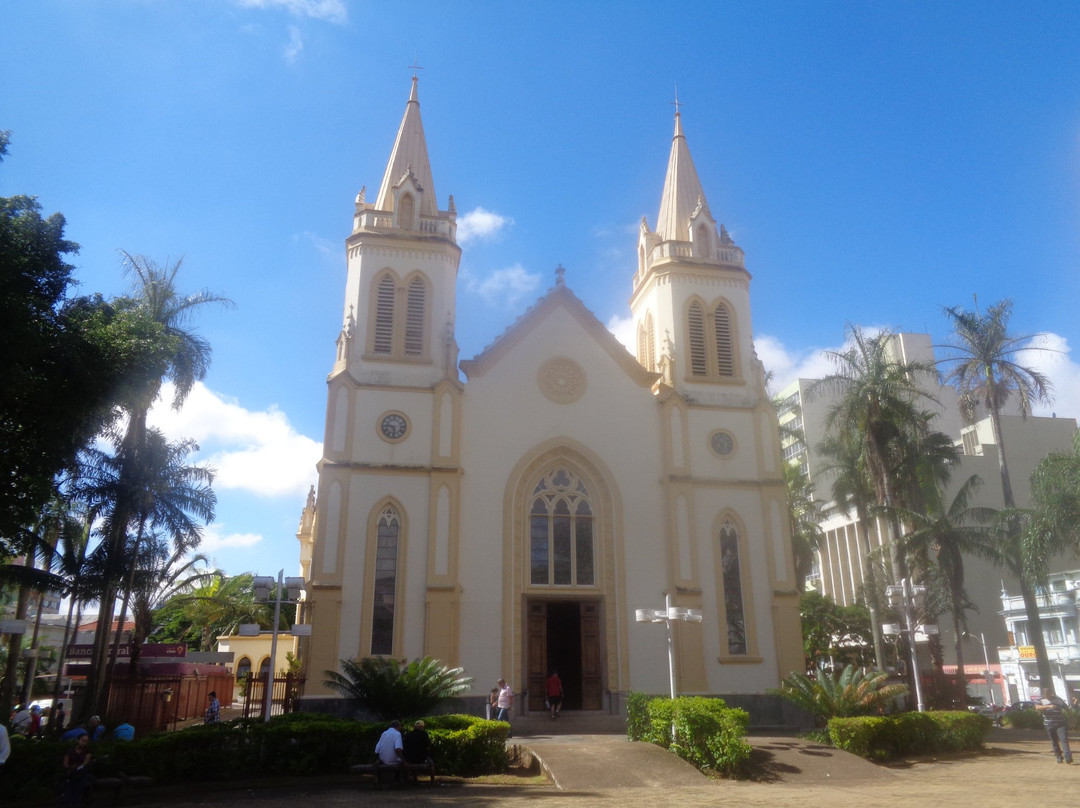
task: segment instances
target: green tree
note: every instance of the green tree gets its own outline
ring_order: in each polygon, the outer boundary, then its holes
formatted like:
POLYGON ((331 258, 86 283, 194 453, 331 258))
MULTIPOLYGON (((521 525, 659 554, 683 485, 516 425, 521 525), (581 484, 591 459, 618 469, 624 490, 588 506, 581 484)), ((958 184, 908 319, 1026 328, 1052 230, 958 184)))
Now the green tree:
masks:
POLYGON ((926 512, 902 510, 902 516, 913 528, 905 538, 906 550, 918 556, 932 557, 947 586, 948 604, 953 627, 957 665, 957 694, 961 705, 966 704, 967 688, 964 666, 964 652, 962 639, 966 631, 966 611, 971 605, 965 590, 964 556, 988 557, 992 535, 988 527, 994 516, 993 509, 971 506, 971 502, 982 483, 978 475, 971 475, 947 505, 939 490, 926 512))
MULTIPOLYGON (((874 491, 875 503, 879 508, 892 508, 901 504, 900 484, 903 468, 898 459, 906 444, 927 421, 919 407, 920 400, 932 399, 919 385, 920 379, 933 378, 934 366, 922 362, 898 360, 893 356, 890 345, 893 335, 886 331, 870 337, 857 326, 849 324, 846 330, 848 348, 830 354, 837 371, 816 382, 809 391, 812 395, 833 394, 837 398, 827 413, 825 425, 827 434, 842 436, 858 451, 859 462, 874 491)), ((903 577, 903 562, 895 546, 893 552, 894 577, 903 577)), ((899 532, 894 523, 893 532, 899 532)))
POLYGON ((472 682, 461 667, 451 668, 431 657, 414 660, 403 667, 399 660, 382 657, 367 657, 358 661, 340 659, 341 671, 324 671, 324 685, 384 720, 426 715, 442 701, 468 689, 472 682))
POLYGON ((820 549, 824 534, 819 525, 823 518, 821 503, 814 498, 814 488, 808 477, 797 464, 785 463, 783 471, 788 498, 789 519, 791 527, 792 544, 796 575, 800 588, 804 590, 806 580, 812 571, 816 552, 820 549))
MULTIPOLYGON (((65 219, 59 212, 45 218, 34 196, 0 197, 0 380, 0 487, 0 558, 23 549, 24 529, 33 524, 56 490, 55 477, 73 465, 78 452, 113 418, 118 399, 149 375, 160 374, 161 360, 158 328, 134 312, 109 304, 99 296, 70 298, 74 268, 65 258, 78 252, 78 245, 64 237, 65 219)), ((9 133, 0 131, 0 163, 7 152, 9 133)))
POLYGON ((800 600, 800 613, 807 670, 819 669, 828 664, 849 664, 864 665, 870 663, 870 650, 872 646, 872 633, 868 610, 860 605, 840 606, 831 599, 811 589, 803 593, 800 600))
MULTIPOLYGON (((210 344, 190 328, 190 321, 197 312, 208 305, 232 305, 228 298, 205 291, 183 296, 177 289, 176 278, 182 262, 177 262, 170 267, 161 267, 149 259, 124 252, 126 273, 133 279, 135 308, 147 319, 157 325, 166 337, 168 360, 161 374, 147 380, 141 387, 132 389, 124 404, 129 418, 117 451, 122 463, 118 470, 118 487, 122 490, 137 490, 142 472, 140 459, 147 443, 147 415, 165 380, 172 380, 175 390, 173 406, 179 408, 196 382, 204 378, 210 363, 210 344)), ((130 501, 119 500, 111 512, 102 551, 108 561, 100 602, 103 625, 110 625, 121 580, 118 571, 119 560, 123 558, 128 540, 128 530, 138 514, 130 501)), ((87 698, 83 709, 88 714, 97 708, 104 689, 108 639, 108 632, 99 632, 95 637, 92 662, 87 681, 87 698)))
POLYGON ((854 665, 847 665, 839 674, 818 670, 811 676, 799 673, 793 673, 783 679, 780 688, 770 691, 784 698, 813 715, 820 725, 824 726, 830 718, 873 715, 900 696, 906 695, 908 691, 906 684, 888 684, 888 674, 882 671, 864 673, 854 665))
MULTIPOLYGON (((952 355, 941 360, 948 368, 944 380, 958 389, 961 412, 967 420, 974 421, 980 403, 989 413, 994 441, 997 447, 999 474, 1006 513, 1013 512, 1016 506, 1008 465, 1008 456, 1001 423, 1002 411, 1007 403, 1013 403, 1024 417, 1030 413, 1033 402, 1050 401, 1051 386, 1049 380, 1037 370, 1018 362, 1020 352, 1032 349, 1033 335, 1018 336, 1008 333, 1013 302, 1005 299, 993 305, 985 313, 953 307, 944 310, 953 328, 952 355)), ((1040 578, 1040 569, 1045 567, 1046 557, 1038 557, 1037 546, 1026 546, 1020 533, 1023 519, 1006 516, 1003 522, 1001 557, 1018 576, 1041 681, 1050 682, 1052 677, 1035 590, 1040 578), (1019 572, 1011 565, 1019 561, 1019 572)))
MULTIPOLYGON (((241 623, 257 623, 266 629, 272 625, 272 611, 264 604, 255 602, 252 584, 253 577, 250 572, 230 577, 215 577, 201 583, 189 592, 178 594, 168 600, 155 614, 156 627, 153 637, 158 642, 184 642, 202 651, 210 651, 217 636, 234 634, 241 623)), ((288 622, 288 610, 283 603, 282 620, 288 622)))
POLYGON ((863 565, 864 583, 863 592, 869 616, 875 666, 879 670, 885 670, 884 653, 880 628, 878 593, 880 580, 885 580, 884 571, 878 568, 878 556, 870 542, 874 526, 871 511, 873 504, 873 489, 866 471, 861 439, 854 431, 836 431, 826 436, 817 449, 826 462, 825 471, 832 474, 832 500, 846 513, 855 512, 857 533, 863 543, 863 565))

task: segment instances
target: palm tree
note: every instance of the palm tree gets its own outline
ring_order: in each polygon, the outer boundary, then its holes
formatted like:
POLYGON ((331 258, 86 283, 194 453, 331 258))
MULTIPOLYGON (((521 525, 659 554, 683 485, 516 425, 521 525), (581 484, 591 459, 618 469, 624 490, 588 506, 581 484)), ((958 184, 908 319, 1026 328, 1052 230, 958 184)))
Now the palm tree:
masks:
MULTIPOLYGON (((945 375, 945 381, 954 385, 959 392, 961 413, 971 422, 980 404, 989 412, 993 437, 998 449, 998 464, 1004 505, 1007 512, 1016 509, 1001 421, 1002 410, 1008 401, 1015 402, 1024 418, 1030 413, 1033 402, 1048 402, 1051 397, 1051 382, 1040 372, 1016 361, 1020 352, 1032 349, 1033 335, 1015 336, 1009 333, 1008 324, 1012 311, 1012 300, 1002 299, 984 313, 953 307, 944 310, 953 328, 954 339, 951 348, 955 354, 940 361, 951 367, 945 375)), ((1037 562, 1029 574, 1018 574, 1041 681, 1050 682, 1052 675, 1034 589, 1037 577, 1037 562)), ((1024 555, 1019 520, 1008 516, 1002 524, 1006 531, 1001 557, 1019 561, 1024 555)))
POLYGON ((171 547, 168 543, 152 537, 146 544, 136 574, 130 582, 134 625, 131 640, 132 644, 131 665, 133 669, 136 664, 140 647, 154 630, 154 613, 172 598, 189 592, 199 585, 221 577, 220 571, 205 569, 209 559, 200 553, 189 557, 187 547, 171 547))
POLYGON ((272 612, 265 603, 255 603, 252 585, 253 577, 250 572, 230 577, 216 576, 198 584, 191 591, 177 594, 156 611, 156 618, 163 626, 155 633, 159 640, 175 642, 186 640, 197 645, 200 651, 210 651, 216 636, 235 633, 240 623, 257 623, 265 627, 272 623, 272 612))
MULTIPOLYGON (((842 435, 858 453, 859 463, 874 491, 874 505, 883 508, 892 508, 900 504, 898 448, 926 421, 917 405, 921 399, 933 399, 919 385, 919 378, 933 374, 933 365, 916 361, 906 362, 893 357, 890 350, 892 333, 885 331, 870 337, 857 326, 849 324, 846 329, 849 347, 829 354, 836 365, 836 372, 817 381, 808 391, 811 395, 832 394, 838 398, 827 414, 825 425, 827 434, 842 435)), ((892 551, 894 577, 903 578, 903 562, 897 546, 892 551)), ((894 520, 890 520, 890 528, 895 534, 899 532, 894 520)))
POLYGON ((823 536, 819 523, 823 520, 821 503, 813 498, 813 486, 808 477, 797 464, 785 463, 783 469, 788 498, 793 550, 796 570, 796 577, 801 589, 805 587, 805 581, 812 571, 815 554, 820 547, 823 536))
POLYGON ((964 555, 987 557, 991 534, 987 526, 995 514, 992 509, 969 505, 983 481, 975 474, 966 480, 947 507, 942 496, 938 494, 925 512, 903 509, 902 517, 912 525, 912 529, 905 538, 906 547, 918 555, 935 555, 937 566, 947 585, 949 609, 952 618, 957 666, 957 689, 962 704, 966 703, 966 684, 962 638, 966 630, 965 610, 971 606, 964 587, 964 555))
POLYGON ((368 657, 357 662, 350 660, 340 660, 341 671, 324 671, 324 685, 370 711, 382 719, 423 716, 428 713, 442 701, 468 689, 472 682, 461 667, 451 668, 431 657, 414 660, 405 666, 396 659, 381 657, 368 657))
POLYGON ((866 473, 861 442, 853 432, 828 434, 818 447, 819 454, 829 462, 823 470, 833 475, 832 492, 833 501, 846 513, 856 512, 856 532, 863 539, 864 596, 870 619, 875 665, 878 670, 885 670, 885 664, 879 620, 878 597, 878 573, 876 556, 871 543, 873 490, 866 473))
POLYGON ((887 684, 888 674, 882 670, 864 674, 858 667, 849 664, 838 674, 817 670, 813 676, 797 673, 793 673, 781 680, 781 687, 772 691, 813 715, 822 727, 832 718, 872 715, 895 699, 908 693, 907 685, 900 684, 887 684))
MULTIPOLYGON (((165 379, 172 380, 175 390, 173 406, 179 408, 195 383, 205 377, 210 361, 210 344, 190 329, 188 324, 195 313, 210 304, 231 306, 229 299, 204 290, 192 295, 183 295, 177 290, 176 277, 182 262, 178 261, 170 267, 162 267, 146 257, 123 252, 125 271, 133 281, 133 296, 127 301, 159 326, 169 346, 167 366, 162 375, 131 391, 124 406, 129 418, 117 454, 124 459, 119 474, 122 487, 138 489, 140 451, 146 442, 146 417, 165 379)), ((110 516, 104 550, 108 563, 99 602, 102 619, 98 626, 110 626, 119 586, 119 563, 128 542, 128 531, 135 514, 130 503, 118 501, 110 516)), ((104 689, 108 636, 107 630, 96 635, 84 709, 86 716, 96 709, 104 689)))

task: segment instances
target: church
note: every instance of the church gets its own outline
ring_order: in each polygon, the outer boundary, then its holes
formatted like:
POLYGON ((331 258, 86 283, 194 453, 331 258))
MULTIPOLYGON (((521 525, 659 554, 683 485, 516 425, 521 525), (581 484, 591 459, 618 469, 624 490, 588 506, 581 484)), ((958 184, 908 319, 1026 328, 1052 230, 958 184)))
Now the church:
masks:
POLYGON ((527 709, 543 709, 543 681, 556 668, 564 682, 567 710, 609 710, 629 690, 666 694, 670 686, 666 627, 635 621, 635 610, 674 606, 702 611, 703 621, 674 623, 675 680, 679 694, 761 694, 804 663, 777 419, 752 342, 749 282, 743 251, 711 214, 677 113, 656 226, 641 219, 635 265, 625 269, 636 336, 636 356, 619 343, 556 271, 554 285, 478 356, 459 361, 455 332, 455 287, 460 257, 453 196, 439 208, 414 79, 378 193, 359 192, 346 245, 347 271, 340 332, 327 384, 326 426, 317 495, 310 496, 300 524, 301 566, 307 585, 304 618, 313 628, 301 651, 310 695, 325 694, 322 671, 339 669, 339 660, 379 655, 411 660, 428 655, 465 670, 479 699, 499 677, 529 694, 527 709))

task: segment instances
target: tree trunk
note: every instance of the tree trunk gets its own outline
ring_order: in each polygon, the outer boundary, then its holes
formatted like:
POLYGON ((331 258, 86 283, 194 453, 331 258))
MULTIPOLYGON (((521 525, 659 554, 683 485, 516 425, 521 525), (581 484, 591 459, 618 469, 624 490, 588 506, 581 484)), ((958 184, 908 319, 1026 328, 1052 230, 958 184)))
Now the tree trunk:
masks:
MULTIPOLYGON (((1052 674, 1042 628, 1042 622, 1037 598, 1033 586, 1020 576, 1020 588, 1027 614, 1029 642, 1034 646, 1041 689, 1044 696, 1054 692, 1052 674)), ((1021 674, 1023 669, 1020 664, 1021 674)))
MULTIPOLYGON (((18 663, 21 655, 22 634, 10 634, 9 638, 7 663, 3 680, 0 690, 0 708, 5 709, 4 716, 10 715, 10 709, 13 705, 13 699, 17 674, 18 663)), ((29 596, 29 592, 26 587, 20 587, 16 607, 15 620, 25 620, 29 596)))
POLYGON ((858 529, 862 534, 865 547, 864 554, 864 573, 867 584, 867 605, 869 614, 876 670, 885 671, 885 667, 882 643, 882 637, 877 614, 877 592, 876 575, 872 558, 872 548, 869 535, 869 520, 864 514, 860 514, 858 529))

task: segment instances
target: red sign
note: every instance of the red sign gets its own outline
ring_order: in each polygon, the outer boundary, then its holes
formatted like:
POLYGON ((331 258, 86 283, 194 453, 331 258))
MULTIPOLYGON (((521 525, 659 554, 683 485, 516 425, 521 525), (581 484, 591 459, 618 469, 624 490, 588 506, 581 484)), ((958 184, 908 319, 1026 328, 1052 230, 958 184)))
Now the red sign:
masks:
MULTIPOLYGON (((153 658, 164 657, 178 658, 186 656, 186 644, 146 644, 141 647, 140 652, 141 657, 153 658)), ((92 657, 93 644, 68 645, 66 659, 88 659, 92 657)), ((130 643, 119 646, 111 645, 109 650, 110 654, 116 648, 116 658, 121 659, 130 658, 131 652, 130 643)))

